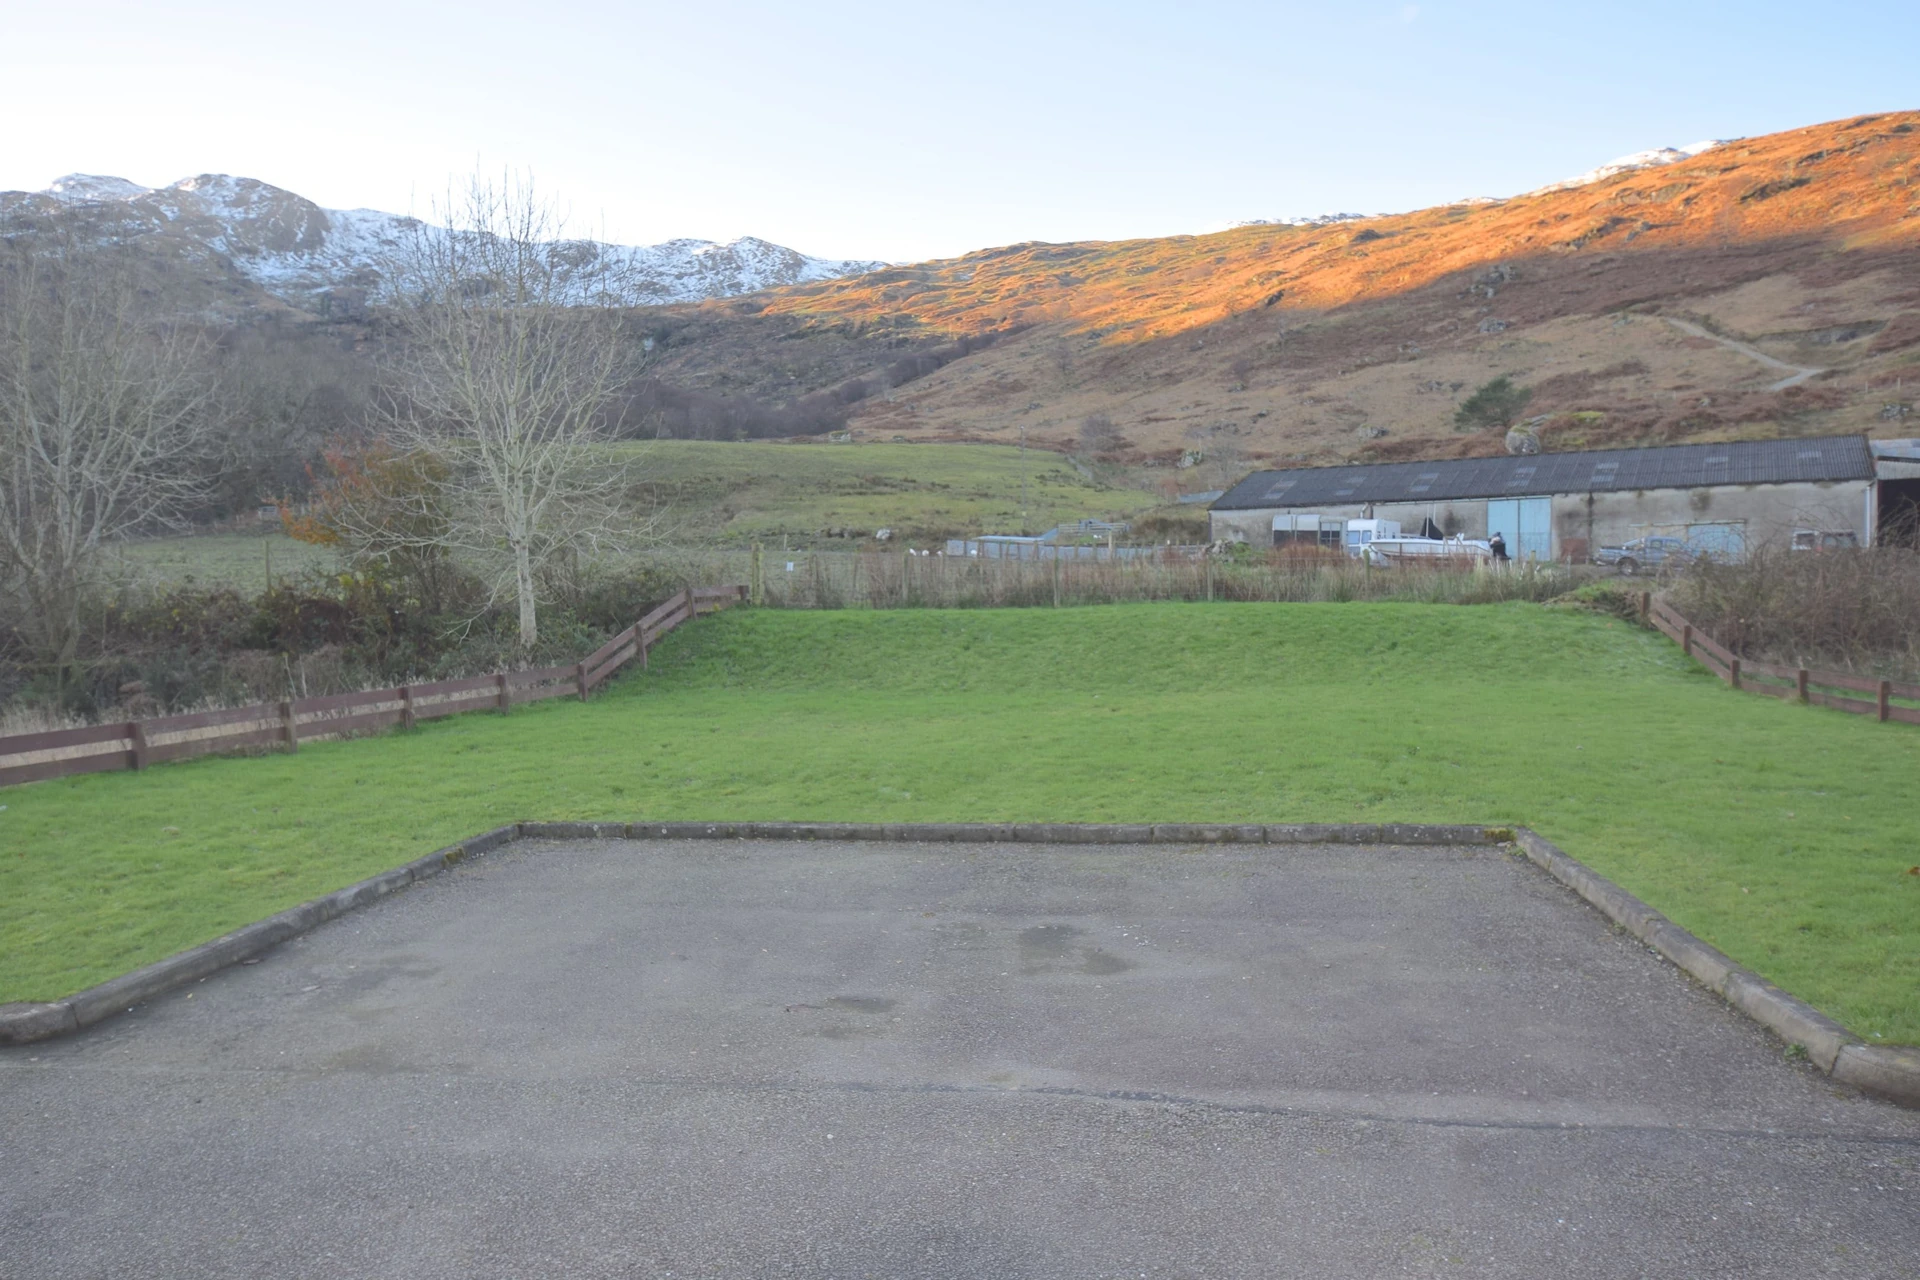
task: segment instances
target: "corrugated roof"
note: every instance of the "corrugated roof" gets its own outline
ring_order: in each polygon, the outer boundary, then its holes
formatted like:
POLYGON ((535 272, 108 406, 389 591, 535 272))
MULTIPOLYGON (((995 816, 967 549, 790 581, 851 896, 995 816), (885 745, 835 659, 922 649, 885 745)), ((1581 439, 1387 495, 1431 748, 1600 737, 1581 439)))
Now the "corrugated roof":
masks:
POLYGON ((1873 459, 1863 436, 1830 437, 1669 446, 1468 459, 1309 468, 1255 472, 1228 490, 1210 509, 1220 510, 1529 496, 1606 491, 1860 480, 1874 477, 1873 459))

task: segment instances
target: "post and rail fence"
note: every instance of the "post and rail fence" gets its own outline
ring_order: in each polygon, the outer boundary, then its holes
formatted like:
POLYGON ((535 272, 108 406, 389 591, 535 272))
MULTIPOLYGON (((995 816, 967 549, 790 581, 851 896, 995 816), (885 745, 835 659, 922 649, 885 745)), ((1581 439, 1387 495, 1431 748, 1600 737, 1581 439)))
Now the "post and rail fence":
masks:
POLYGON ((141 770, 148 765, 251 748, 274 748, 295 753, 302 742, 399 726, 408 729, 419 721, 476 710, 508 711, 512 706, 564 695, 586 700, 591 692, 636 657, 644 669, 649 649, 663 636, 690 619, 745 600, 747 586, 686 587, 581 661, 570 664, 350 693, 0 737, 0 786, 104 771, 141 770))
MULTIPOLYGON (((0 737, 0 786, 106 771, 139 770, 153 764, 253 748, 274 748, 295 753, 300 743, 398 726, 409 729, 418 721, 478 710, 508 711, 512 706, 554 697, 575 696, 582 699, 636 658, 645 668, 649 649, 668 632, 694 617, 749 600, 749 585, 685 588, 577 663, 460 679, 0 737)), ((1920 685, 1746 659, 1732 653, 1651 593, 1640 593, 1640 618, 1681 645, 1682 651, 1738 690, 1920 725, 1920 707, 1895 702, 1920 703, 1920 685)))
POLYGON ((1752 693, 1876 717, 1880 722, 1894 721, 1920 725, 1920 706, 1899 705, 1894 699, 1920 703, 1920 685, 1832 671, 1762 662, 1737 656, 1652 593, 1642 592, 1638 601, 1641 619, 1678 643, 1683 651, 1733 688, 1752 693), (1870 700, 1844 694, 1861 693, 1872 695, 1870 700))

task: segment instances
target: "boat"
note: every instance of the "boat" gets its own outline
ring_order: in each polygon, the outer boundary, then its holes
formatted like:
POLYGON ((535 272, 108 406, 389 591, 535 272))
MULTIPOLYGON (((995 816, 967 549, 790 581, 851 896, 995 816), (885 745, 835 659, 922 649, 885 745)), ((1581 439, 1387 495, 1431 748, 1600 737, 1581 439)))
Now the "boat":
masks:
POLYGON ((1480 564, 1491 562, 1493 556, 1488 541, 1458 536, 1440 539, 1412 536, 1374 538, 1364 549, 1364 558, 1370 565, 1425 564, 1438 565, 1451 563, 1480 564))

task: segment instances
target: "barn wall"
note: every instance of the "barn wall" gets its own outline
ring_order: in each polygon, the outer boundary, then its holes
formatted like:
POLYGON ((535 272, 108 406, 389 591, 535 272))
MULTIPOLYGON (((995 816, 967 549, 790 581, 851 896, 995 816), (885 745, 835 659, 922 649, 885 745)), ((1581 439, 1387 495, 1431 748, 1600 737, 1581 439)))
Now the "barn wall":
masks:
MULTIPOLYGON (((1601 545, 1621 543, 1649 532, 1684 533, 1686 524, 1745 521, 1748 546, 1783 540, 1792 529, 1853 530, 1865 544, 1871 540, 1870 480, 1552 495, 1553 556, 1560 559, 1571 551, 1582 560, 1601 545)), ((1405 531, 1415 533, 1429 517, 1447 534, 1486 538, 1487 499, 1307 507, 1286 507, 1210 512, 1212 539, 1270 545, 1273 517, 1293 513, 1313 513, 1343 519, 1374 517, 1399 521, 1405 531)), ((1512 497, 1543 496, 1515 493, 1512 497)))

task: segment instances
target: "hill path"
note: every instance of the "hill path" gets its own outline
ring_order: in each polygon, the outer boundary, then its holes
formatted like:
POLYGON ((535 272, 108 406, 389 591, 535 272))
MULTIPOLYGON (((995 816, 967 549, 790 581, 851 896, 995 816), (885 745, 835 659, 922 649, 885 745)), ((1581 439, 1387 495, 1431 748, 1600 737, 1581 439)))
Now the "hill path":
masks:
POLYGON ((1797 366, 1772 357, 1750 345, 1715 333, 1693 322, 1673 317, 1662 317, 1670 324, 1691 335, 1708 339, 1772 368, 1788 371, 1790 376, 1768 385, 1767 391, 1780 391, 1799 384, 1816 375, 1828 371, 1823 368, 1797 366))

